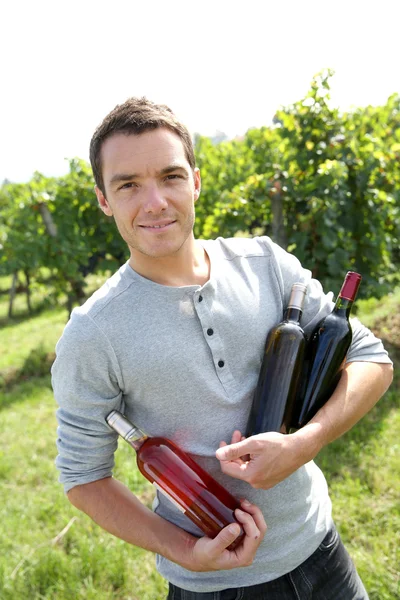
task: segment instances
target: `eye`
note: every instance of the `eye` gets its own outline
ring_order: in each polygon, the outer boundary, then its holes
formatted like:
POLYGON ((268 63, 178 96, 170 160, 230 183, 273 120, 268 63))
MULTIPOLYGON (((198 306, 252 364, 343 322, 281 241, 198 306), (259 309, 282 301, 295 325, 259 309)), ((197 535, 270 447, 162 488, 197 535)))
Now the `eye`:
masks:
POLYGON ((166 180, 174 180, 179 178, 180 179, 184 178, 181 176, 183 175, 175 174, 171 174, 166 177, 166 180))
POLYGON ((119 190, 129 189, 133 187, 135 187, 138 185, 134 182, 127 182, 120 186, 118 189, 119 190))

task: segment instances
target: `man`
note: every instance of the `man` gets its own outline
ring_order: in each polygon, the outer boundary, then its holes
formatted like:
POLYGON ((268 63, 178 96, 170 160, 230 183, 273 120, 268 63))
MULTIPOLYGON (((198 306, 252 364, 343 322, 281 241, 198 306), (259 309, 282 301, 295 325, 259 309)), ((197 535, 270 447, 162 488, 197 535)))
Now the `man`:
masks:
POLYGON ((70 501, 106 530, 132 544, 157 553, 157 569, 170 583, 169 598, 190 600, 288 598, 363 599, 368 597, 332 522, 330 501, 324 476, 312 460, 321 449, 352 427, 379 399, 392 381, 391 362, 381 343, 356 320, 353 324, 353 341, 339 385, 329 401, 305 427, 293 434, 268 433, 242 439, 258 375, 267 331, 280 321, 294 281, 309 285, 302 323, 307 332, 332 309, 331 298, 292 255, 286 253, 267 238, 196 241, 193 234, 194 206, 200 194, 201 181, 188 132, 167 107, 134 98, 115 108, 104 120, 92 137, 90 155, 101 211, 114 218, 120 234, 129 247, 130 260, 81 307, 75 310, 57 346, 57 356, 52 373, 59 425, 57 466, 70 501), (106 414, 118 408, 150 435, 163 435, 175 441, 238 498, 246 498, 236 516, 247 536, 237 551, 226 550, 239 533, 239 526, 227 526, 213 541, 207 538, 159 492, 151 512, 133 494, 111 476, 117 435, 105 423, 106 414))

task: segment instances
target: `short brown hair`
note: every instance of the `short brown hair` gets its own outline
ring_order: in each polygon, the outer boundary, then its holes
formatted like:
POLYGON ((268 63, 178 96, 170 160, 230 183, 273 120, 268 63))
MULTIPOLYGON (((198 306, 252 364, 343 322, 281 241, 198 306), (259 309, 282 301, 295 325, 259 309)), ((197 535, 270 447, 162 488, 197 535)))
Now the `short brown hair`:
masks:
POLYGON ((165 105, 157 105, 144 97, 140 98, 131 97, 122 104, 115 107, 105 118, 95 131, 90 143, 90 160, 96 185, 105 194, 105 188, 102 174, 101 149, 103 142, 115 133, 121 133, 137 135, 152 130, 163 127, 168 129, 179 136, 183 144, 186 156, 191 168, 195 169, 195 158, 192 140, 188 130, 177 118, 169 107, 165 105))

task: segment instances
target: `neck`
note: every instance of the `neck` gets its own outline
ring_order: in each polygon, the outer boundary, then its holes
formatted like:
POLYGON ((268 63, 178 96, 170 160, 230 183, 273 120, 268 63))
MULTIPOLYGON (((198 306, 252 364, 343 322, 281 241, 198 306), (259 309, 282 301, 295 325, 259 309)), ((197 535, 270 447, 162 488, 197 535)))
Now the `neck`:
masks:
POLYGON ((301 318, 302 314, 302 312, 299 308, 295 307, 291 307, 289 306, 286 310, 284 314, 284 320, 289 321, 299 322, 301 318))
POLYGON ((200 243, 191 236, 177 253, 163 257, 153 257, 144 255, 131 249, 131 255, 129 263, 133 270, 142 276, 156 283, 167 286, 176 287, 195 285, 203 285, 209 280, 210 272, 210 264, 209 257, 200 243))
POLYGON ((353 302, 352 300, 346 299, 339 296, 336 301, 334 309, 335 312, 339 312, 346 315, 348 317, 350 314, 352 308, 353 302))

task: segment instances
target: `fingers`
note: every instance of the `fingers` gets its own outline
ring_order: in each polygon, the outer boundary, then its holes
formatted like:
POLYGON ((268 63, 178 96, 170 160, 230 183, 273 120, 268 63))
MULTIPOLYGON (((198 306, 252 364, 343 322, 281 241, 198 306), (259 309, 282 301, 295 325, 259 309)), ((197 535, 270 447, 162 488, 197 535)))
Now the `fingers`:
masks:
POLYGON ((210 549, 214 556, 217 556, 230 546, 240 533, 242 528, 246 536, 238 549, 245 545, 242 551, 247 554, 254 552, 261 542, 265 534, 267 527, 264 517, 260 509, 255 505, 244 499, 241 503, 241 508, 235 509, 235 516, 239 524, 231 524, 223 529, 212 541, 212 546, 210 543, 210 549))
MULTIPOLYGON (((235 431, 232 436, 232 438, 231 443, 235 443, 240 441, 245 438, 242 437, 240 431, 235 431)), ((227 446, 226 442, 222 441, 219 446, 221 448, 227 446)), ((243 462, 241 458, 239 458, 234 461, 235 462, 239 464, 243 464, 241 463, 243 462)))
POLYGON ((235 460, 251 452, 251 448, 249 448, 249 443, 251 447, 251 443, 247 438, 245 440, 221 447, 216 451, 216 456, 219 460, 223 461, 227 461, 235 460))
MULTIPOLYGON (((245 480, 249 467, 248 460, 249 456, 248 455, 244 457, 247 460, 243 460, 240 456, 235 459, 224 459, 220 457, 221 451, 232 448, 232 443, 229 447, 224 441, 220 442, 220 446, 216 454, 217 458, 219 458, 221 466, 221 470, 226 474, 232 477, 239 479, 245 480)), ((240 431, 236 430, 232 436, 232 440, 233 444, 237 444, 245 439, 241 435, 240 431)))
POLYGON ((245 565, 251 564, 258 549, 266 533, 267 527, 264 517, 261 511, 256 505, 252 504, 246 500, 241 502, 242 508, 235 510, 235 517, 241 525, 244 531, 245 536, 241 543, 235 550, 238 558, 245 565))
POLYGON ((254 440, 250 438, 246 439, 239 430, 235 430, 232 435, 231 444, 227 445, 225 441, 220 442, 219 448, 216 452, 216 456, 221 462, 221 468, 224 473, 236 478, 245 480, 249 465, 248 464, 250 460, 250 452, 254 447, 254 440))
MULTIPOLYGON (((230 444, 234 444, 241 441, 245 439, 241 434, 242 433, 238 430, 235 430, 232 435, 230 444)), ((219 445, 220 448, 223 447, 227 446, 227 443, 225 441, 221 441, 219 445)))
POLYGON ((257 540, 261 537, 261 532, 257 526, 251 514, 246 512, 241 509, 235 509, 235 516, 242 525, 246 536, 252 540, 257 540))
POLYGON ((235 539, 239 536, 242 530, 239 524, 233 523, 221 530, 219 534, 215 537, 209 545, 209 549, 210 555, 218 556, 233 543, 235 539))
POLYGON ((231 442, 231 444, 233 444, 241 441, 242 439, 241 433, 239 430, 235 430, 232 435, 231 442))
POLYGON ((267 529, 264 518, 260 509, 246 500, 242 500, 241 507, 235 510, 235 517, 239 523, 233 523, 226 527, 213 539, 207 537, 199 538, 193 547, 191 570, 203 571, 231 569, 251 565, 267 529), (243 531, 245 535, 238 545, 233 549, 229 547, 243 531))
POLYGON ((228 461, 221 461, 220 465, 223 473, 232 477, 243 480, 246 480, 251 469, 251 462, 245 462, 239 459, 236 460, 228 461))
POLYGON ((267 525, 262 512, 259 507, 245 499, 241 501, 241 506, 245 512, 250 514, 254 520, 255 524, 263 537, 267 529, 267 525))

